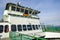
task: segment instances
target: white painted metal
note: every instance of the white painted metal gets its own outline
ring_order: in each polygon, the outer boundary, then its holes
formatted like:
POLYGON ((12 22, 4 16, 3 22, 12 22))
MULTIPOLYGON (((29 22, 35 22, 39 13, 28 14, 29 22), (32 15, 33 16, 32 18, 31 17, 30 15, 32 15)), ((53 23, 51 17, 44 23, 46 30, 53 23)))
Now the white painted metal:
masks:
MULTIPOLYGON (((16 24, 16 25, 20 24, 23 25, 23 24, 28 25, 29 24, 34 25, 32 24, 37 25, 35 24, 40 25, 39 19, 36 19, 24 17, 20 17, 8 15, 9 14, 22 15, 23 15, 23 13, 15 11, 11 11, 11 7, 10 5, 9 10, 5 10, 3 16, 4 21, 8 21, 8 23, 4 22, 6 23, 2 22, 4 23, 0 23, 0 25, 6 26, 4 25, 9 25, 9 31, 12 31, 11 30, 11 24, 16 24)), ((40 30, 35 30, 27 31, 29 30, 25 31, 20 31, 19 33, 31 35, 38 36, 36 37, 44 36, 44 34, 42 30, 43 29, 38 29, 40 30)), ((8 33, 2 32, 4 33, 0 33, 1 38, 4 38, 9 37, 9 32, 8 33), (2 35, 2 36, 1 37, 1 35, 2 35)), ((33 17, 38 18, 38 16, 31 15, 33 16, 30 17, 33 17)), ((18 32, 18 31, 17 30, 17 32, 18 32)))
MULTIPOLYGON (((27 25, 30 24, 33 25, 33 24, 36 25, 37 24, 37 25, 40 25, 39 19, 27 18, 27 17, 17 17, 17 16, 12 16, 7 14, 23 15, 23 13, 20 12, 17 12, 17 11, 11 11, 11 6, 9 7, 9 10, 5 10, 3 16, 4 21, 8 21, 8 23, 5 22, 0 23, 0 25, 6 26, 5 25, 9 25, 9 31, 11 31, 11 24, 16 24, 16 25, 21 24, 22 25, 24 24, 27 25)), ((34 36, 40 37, 40 36, 46 36, 45 38, 60 38, 60 33, 46 32, 45 33, 42 31, 42 28, 40 28, 39 30, 31 30, 30 32, 28 29, 27 31, 21 31, 19 33, 22 33, 22 34, 34 35, 34 36)), ((3 33, 0 33, 0 36, 1 38, 6 38, 6 37, 9 37, 9 32, 8 33, 3 32, 3 33)), ((31 15, 31 17, 35 17, 35 18, 38 18, 38 16, 31 15)), ((18 31, 17 32, 18 32, 18 31)))
POLYGON ((45 38, 60 38, 60 33, 54 32, 45 32, 45 36, 46 34, 45 38))
MULTIPOLYGON (((6 33, 3 31, 4 32, 0 33, 1 38, 5 38, 9 37, 9 33, 10 32, 6 33)), ((10 26, 10 24, 5 22, 1 23, 0 24, 0 25, 4 25, 2 26, 9 25, 10 26)), ((11 27, 9 27, 9 28, 10 28, 11 27)), ((3 29, 4 29, 4 28, 3 27, 3 29)))

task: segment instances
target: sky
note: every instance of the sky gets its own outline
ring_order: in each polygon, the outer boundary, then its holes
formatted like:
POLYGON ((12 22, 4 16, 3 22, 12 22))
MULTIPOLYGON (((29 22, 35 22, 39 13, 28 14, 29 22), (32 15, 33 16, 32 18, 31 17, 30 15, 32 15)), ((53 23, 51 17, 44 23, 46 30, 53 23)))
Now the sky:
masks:
POLYGON ((38 14, 38 15, 40 19, 40 22, 47 25, 60 25, 60 0, 0 0, 0 21, 2 19, 5 7, 7 3, 13 3, 18 4, 16 3, 20 2, 20 5, 34 9, 40 11, 42 13, 38 14))

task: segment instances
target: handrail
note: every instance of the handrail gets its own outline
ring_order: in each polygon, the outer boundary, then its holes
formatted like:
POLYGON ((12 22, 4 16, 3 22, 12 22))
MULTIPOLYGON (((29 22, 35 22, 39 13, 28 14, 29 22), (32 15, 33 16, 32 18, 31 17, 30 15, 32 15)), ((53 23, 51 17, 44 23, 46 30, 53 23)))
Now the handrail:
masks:
POLYGON ((13 40, 17 39, 18 40, 19 37, 19 40, 25 40, 23 39, 28 40, 46 40, 48 39, 38 37, 32 36, 25 34, 20 33, 16 32, 10 32, 9 36, 10 34, 10 39, 13 40))

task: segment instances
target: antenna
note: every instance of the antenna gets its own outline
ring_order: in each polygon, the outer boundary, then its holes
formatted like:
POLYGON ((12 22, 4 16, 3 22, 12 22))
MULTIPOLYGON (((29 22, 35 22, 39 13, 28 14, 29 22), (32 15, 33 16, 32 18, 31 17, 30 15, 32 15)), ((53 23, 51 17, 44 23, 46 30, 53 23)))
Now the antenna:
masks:
POLYGON ((21 2, 17 2, 15 12, 17 10, 17 6, 21 4, 21 2))
POLYGON ((21 3, 22 2, 17 2, 17 5, 20 5, 21 3))
POLYGON ((19 6, 21 3, 22 2, 19 2, 19 6))

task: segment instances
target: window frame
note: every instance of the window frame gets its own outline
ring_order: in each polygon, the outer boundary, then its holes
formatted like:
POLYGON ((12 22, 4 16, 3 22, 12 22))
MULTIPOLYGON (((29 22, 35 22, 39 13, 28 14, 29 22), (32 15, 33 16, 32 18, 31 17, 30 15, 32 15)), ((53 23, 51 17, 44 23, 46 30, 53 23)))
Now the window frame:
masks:
POLYGON ((33 11, 29 10, 29 14, 32 14, 32 12, 33 11))
POLYGON ((16 7, 15 6, 11 6, 11 10, 15 11, 16 9, 16 7), (12 10, 12 8, 13 8, 13 9, 12 10))
POLYGON ((29 31, 32 30, 32 26, 30 25, 27 25, 27 28, 29 31), (30 26, 31 29, 28 28, 28 26, 30 26))
POLYGON ((18 25, 17 26, 18 31, 21 31, 22 31, 22 25, 18 25), (20 30, 19 30, 19 26, 21 27, 20 30))
POLYGON ((32 25, 33 30, 37 30, 36 29, 35 25, 32 25), (33 29, 33 27, 34 27, 34 28, 33 29))
POLYGON ((9 31, 9 25, 5 25, 4 28, 4 32, 6 33, 10 32, 9 31), (6 30, 6 26, 8 28, 8 32, 6 30))
POLYGON ((20 8, 18 7, 17 6, 16 11, 20 12, 20 8), (17 11, 17 9, 18 9, 18 10, 17 11))
POLYGON ((17 28, 15 24, 12 24, 11 26, 11 31, 16 32, 17 30, 17 28), (12 29, 12 25, 16 28, 14 30, 12 29))
POLYGON ((20 12, 24 13, 25 8, 24 10, 24 8, 20 8, 20 12))
POLYGON ((3 25, 0 25, 0 30, 1 32, 0 33, 3 33, 4 32, 4 26, 3 25), (2 27, 2 29, 1 28, 2 27), (1 30, 2 30, 2 31, 1 30))
POLYGON ((27 28, 26 25, 22 25, 23 28, 23 31, 27 31, 27 28), (24 27, 25 26, 25 28, 24 27), (26 29, 25 29, 26 28, 26 29))
POLYGON ((41 29, 42 29, 41 25, 38 25, 40 30, 41 29))
POLYGON ((29 10, 26 10, 26 8, 24 14, 28 14, 29 10))
POLYGON ((38 25, 35 25, 37 31, 39 29, 38 25))

